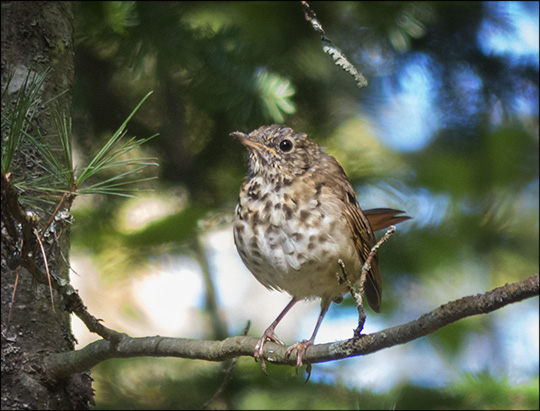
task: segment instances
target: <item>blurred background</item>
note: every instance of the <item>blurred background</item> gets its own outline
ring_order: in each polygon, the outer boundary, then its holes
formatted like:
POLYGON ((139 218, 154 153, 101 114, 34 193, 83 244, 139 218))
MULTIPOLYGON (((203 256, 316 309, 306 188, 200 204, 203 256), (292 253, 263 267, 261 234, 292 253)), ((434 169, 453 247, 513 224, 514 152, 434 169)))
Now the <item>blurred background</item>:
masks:
MULTIPOLYGON (((380 315, 367 311, 366 333, 408 322, 446 302, 529 277, 539 270, 539 160, 538 156, 539 2, 312 2, 311 6, 328 35, 370 83, 363 90, 322 51, 321 39, 304 17, 300 2, 78 2, 76 18, 76 72, 73 112, 76 150, 80 164, 86 164, 150 90, 154 92, 128 125, 129 135, 141 138, 161 134, 140 148, 140 155, 157 157, 160 166, 146 168, 147 181, 135 198, 84 196, 75 200, 71 250, 72 279, 92 314, 104 320, 105 325, 134 336, 160 335, 201 339, 218 339, 240 334, 251 319, 250 335, 258 337, 289 301, 289 295, 265 290, 243 266, 234 248, 231 221, 239 190, 247 169, 246 149, 228 135, 237 130, 248 132, 262 125, 281 123, 308 134, 343 165, 363 208, 388 207, 404 210, 415 219, 403 223, 380 251, 384 304, 380 315)), ((309 383, 291 367, 268 365, 268 377, 251 358, 240 358, 223 393, 208 408, 271 409, 357 408, 538 408, 538 297, 486 315, 462 320, 416 341, 362 357, 315 365, 309 383)), ((219 389, 227 364, 177 359, 139 358, 107 361, 92 370, 98 409, 132 409, 199 408, 219 389)), ((357 311, 349 297, 342 304, 332 306, 316 339, 317 344, 350 338, 357 323, 357 311)), ((320 308, 317 300, 298 304, 275 331, 288 345, 310 336, 320 308)), ((96 340, 75 317, 72 324, 80 347, 96 340)))

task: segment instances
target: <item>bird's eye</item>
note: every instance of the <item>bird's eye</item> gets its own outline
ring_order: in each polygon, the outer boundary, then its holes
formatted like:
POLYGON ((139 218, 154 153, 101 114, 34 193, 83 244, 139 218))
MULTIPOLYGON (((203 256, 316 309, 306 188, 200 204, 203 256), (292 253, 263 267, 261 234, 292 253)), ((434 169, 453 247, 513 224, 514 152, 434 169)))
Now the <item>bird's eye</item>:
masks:
POLYGON ((290 140, 286 139, 282 141, 281 141, 279 145, 279 147, 283 152, 287 152, 291 151, 293 147, 293 143, 290 140))

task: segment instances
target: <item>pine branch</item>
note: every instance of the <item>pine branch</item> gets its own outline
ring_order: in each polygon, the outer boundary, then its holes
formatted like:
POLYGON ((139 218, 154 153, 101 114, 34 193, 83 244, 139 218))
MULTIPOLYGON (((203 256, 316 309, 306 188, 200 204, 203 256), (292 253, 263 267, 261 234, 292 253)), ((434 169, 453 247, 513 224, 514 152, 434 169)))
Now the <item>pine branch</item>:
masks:
POLYGON ((127 141, 123 141, 127 131, 127 124, 152 92, 147 93, 119 128, 86 167, 82 167, 79 174, 73 164, 71 120, 56 109, 51 110, 56 130, 52 135, 44 136, 33 122, 34 116, 47 105, 63 93, 42 104, 39 94, 42 86, 50 70, 46 70, 41 74, 28 74, 13 103, 7 101, 9 95, 8 90, 13 77, 13 72, 8 77, 7 82, 2 94, 2 104, 7 107, 2 112, 2 173, 10 178, 10 184, 18 190, 18 201, 35 209, 39 209, 39 203, 55 204, 59 198, 69 197, 69 204, 77 195, 88 194, 103 194, 132 197, 131 193, 139 191, 133 185, 157 177, 133 178, 149 166, 158 166, 155 158, 123 158, 133 150, 137 149, 157 135, 138 140, 132 138, 127 141), (42 169, 42 175, 30 179, 18 172, 10 176, 14 153, 19 150, 23 141, 27 142, 31 147, 37 151, 41 160, 35 164, 42 169), (106 171, 117 174, 102 181, 90 184, 87 180, 106 171), (59 147, 52 147, 52 136, 60 142, 59 147))

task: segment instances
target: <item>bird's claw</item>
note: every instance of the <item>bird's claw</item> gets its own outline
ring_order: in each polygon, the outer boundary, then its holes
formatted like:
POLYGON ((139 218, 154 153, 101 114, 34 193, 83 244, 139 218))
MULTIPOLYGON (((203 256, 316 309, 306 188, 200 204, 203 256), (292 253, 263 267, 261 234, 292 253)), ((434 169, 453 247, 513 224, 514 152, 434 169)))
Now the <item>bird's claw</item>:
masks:
MULTIPOLYGON (((303 356, 306 350, 309 346, 313 345, 313 341, 307 340, 303 340, 292 345, 287 348, 286 353, 287 358, 291 354, 293 350, 297 349, 297 355, 296 368, 297 374, 299 369, 303 364, 303 356)), ((306 383, 309 379, 311 374, 311 364, 307 362, 306 366, 306 370, 308 374, 306 381, 306 383)))
POLYGON ((272 329, 267 329, 263 334, 263 335, 257 342, 255 347, 254 354, 255 361, 260 360, 261 367, 266 374, 267 374, 266 370, 266 366, 264 358, 264 347, 267 341, 268 340, 277 343, 281 345, 285 345, 283 341, 282 341, 277 337, 272 329))

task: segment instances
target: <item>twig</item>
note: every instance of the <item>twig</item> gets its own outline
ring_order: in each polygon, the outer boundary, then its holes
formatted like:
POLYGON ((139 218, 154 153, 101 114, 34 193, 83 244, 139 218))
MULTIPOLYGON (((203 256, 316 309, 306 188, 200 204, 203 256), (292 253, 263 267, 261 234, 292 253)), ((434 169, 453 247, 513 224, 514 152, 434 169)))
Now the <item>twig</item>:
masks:
POLYGON ((20 272, 20 267, 16 268, 17 272, 15 280, 14 289, 13 289, 11 302, 9 308, 8 318, 7 322, 7 326, 9 326, 12 312, 13 307, 15 299, 16 292, 17 290, 20 272))
MULTIPOLYGON (((396 225, 391 225, 385 234, 377 243, 371 250, 362 268, 362 270, 359 285, 359 294, 362 296, 364 293, 364 288, 366 279, 368 273, 371 268, 371 263, 373 259, 376 255, 381 245, 388 240, 391 235, 396 231, 396 225)), ((355 338, 359 338, 364 325, 366 316, 362 306, 358 308, 360 314, 359 319, 358 327, 354 330, 354 334, 355 338)), ((361 304, 363 299, 360 299, 361 304)))
POLYGON ((342 51, 334 45, 332 41, 327 37, 322 27, 315 14, 306 1, 301 1, 302 6, 306 20, 311 23, 314 30, 319 34, 320 34, 323 45, 323 51, 328 54, 333 58, 335 64, 340 67, 354 78, 359 88, 367 87, 368 83, 365 77, 360 73, 356 69, 348 60, 342 51))
POLYGON ((356 336, 362 330, 366 319, 366 315, 363 307, 363 303, 362 294, 356 290, 347 275, 344 262, 340 258, 337 263, 340 265, 343 276, 342 278, 339 277, 339 273, 336 273, 338 280, 343 281, 349 292, 355 301, 357 308, 359 316, 358 325, 354 332, 356 336))
POLYGON ((127 335, 108 328, 103 325, 100 320, 91 315, 88 311, 77 291, 73 288, 69 282, 53 274, 48 277, 35 263, 33 259, 29 258, 21 258, 20 265, 28 271, 37 282, 44 284, 48 284, 47 278, 49 278, 51 287, 59 293, 65 300, 67 312, 72 312, 79 317, 86 326, 90 332, 96 333, 106 340, 113 344, 112 348, 118 346, 127 335))
POLYGON ((67 193, 64 193, 59 203, 56 207, 45 227, 42 231, 42 233, 39 239, 42 240, 46 232, 54 220, 60 209, 65 200, 70 194, 70 193, 65 192, 67 193))
POLYGON ((391 225, 385 234, 377 243, 371 250, 362 268, 362 270, 359 285, 359 292, 362 296, 364 293, 364 286, 367 276, 367 274, 371 268, 371 263, 381 245, 388 240, 388 239, 396 230, 396 225, 391 225))
POLYGON ((355 290, 347 275, 344 262, 339 258, 338 263, 340 266, 344 277, 340 277, 338 272, 336 274, 340 282, 344 283, 356 303, 359 316, 358 325, 354 332, 354 337, 359 337, 364 325, 366 319, 366 315, 363 306, 363 301, 362 297, 364 294, 364 287, 368 272, 371 268, 371 263, 381 245, 388 240, 389 237, 396 231, 396 227, 392 224, 385 234, 371 250, 362 268, 359 284, 358 291, 355 290))
POLYGON ((34 228, 33 230, 40 248, 43 258, 45 268, 48 281, 49 288, 51 300, 53 312, 55 312, 55 308, 53 295, 52 288, 50 271, 49 270, 47 258, 44 247, 37 229, 34 228))

